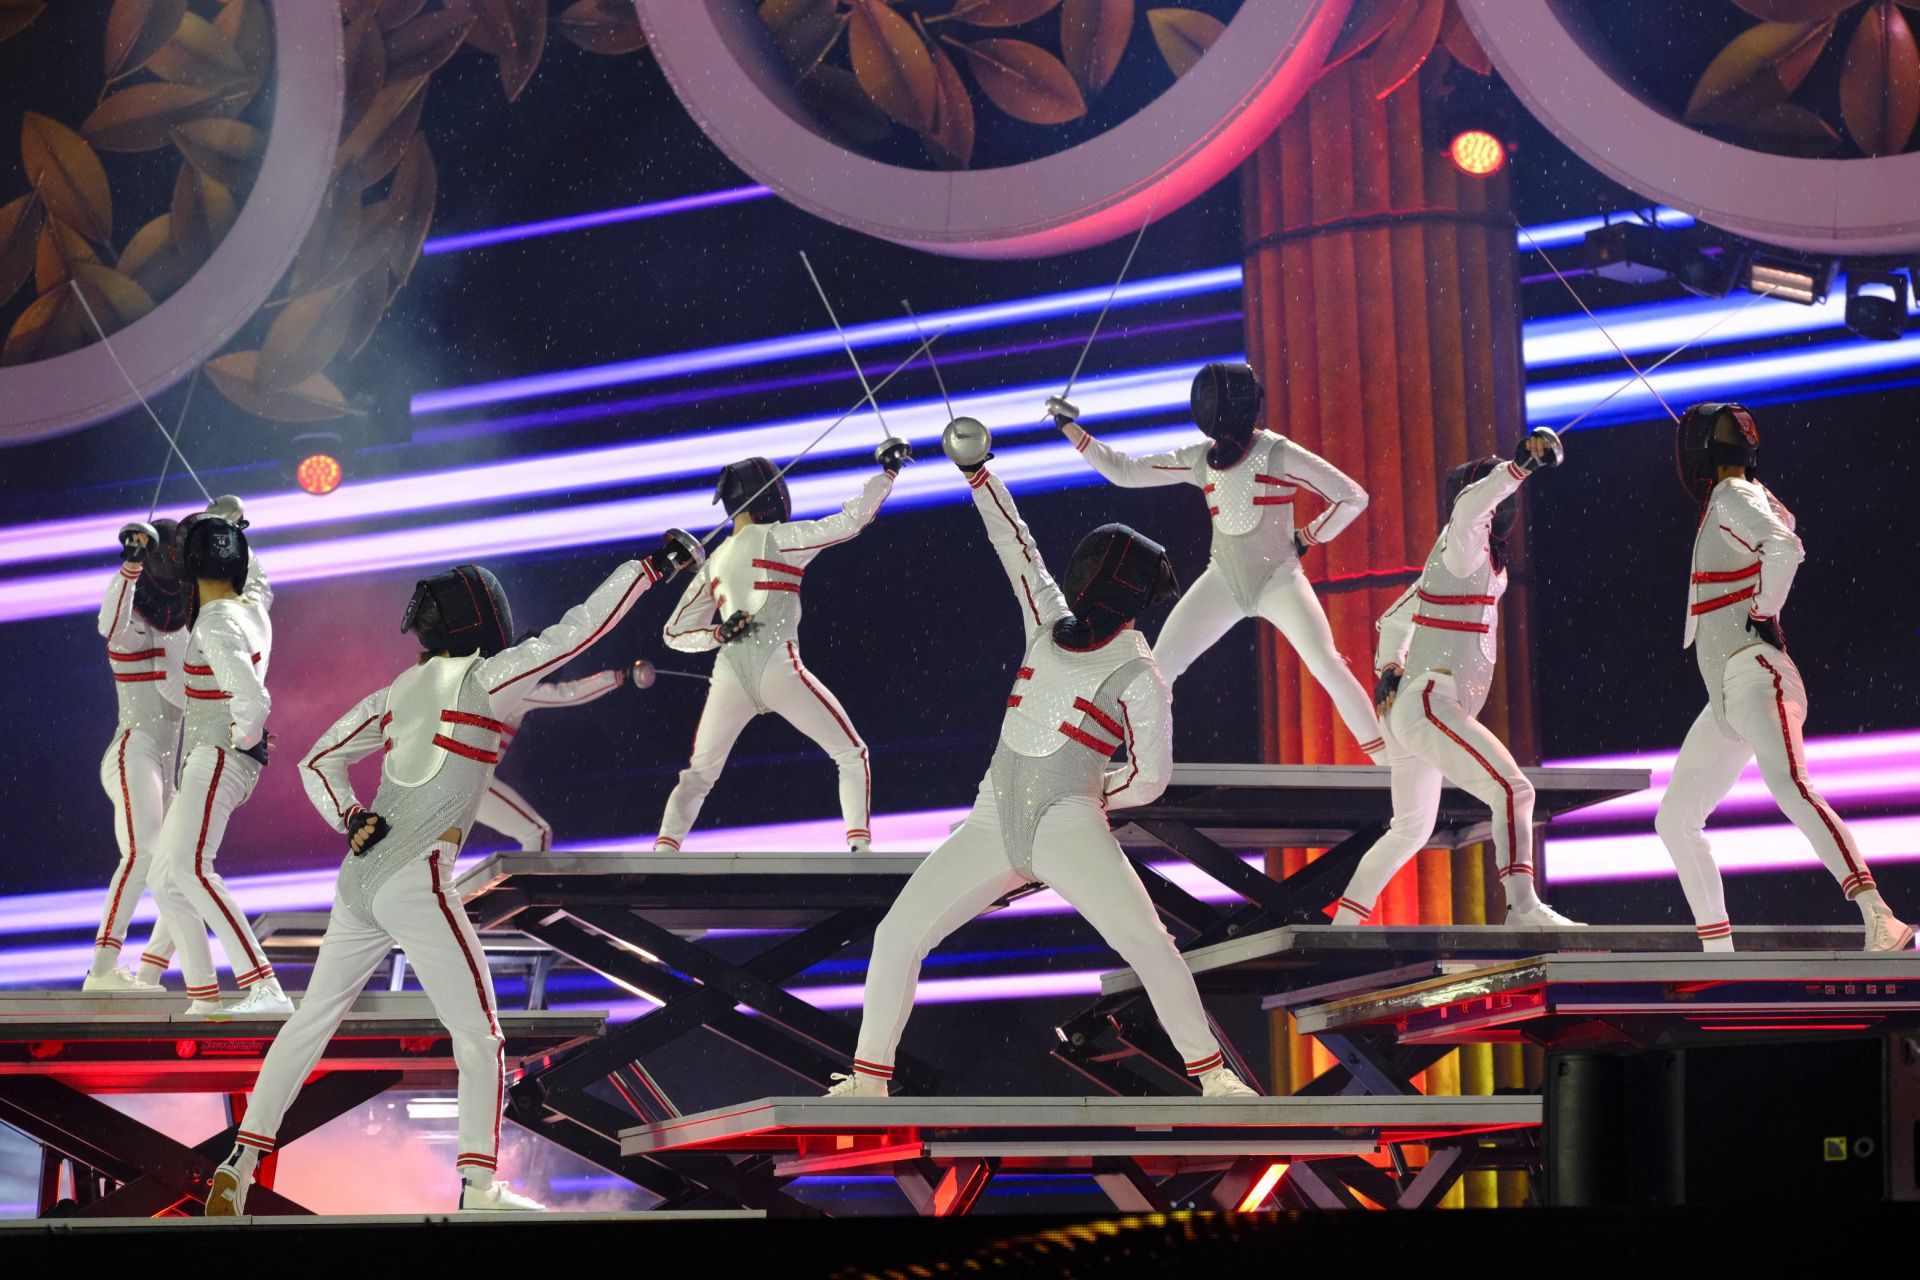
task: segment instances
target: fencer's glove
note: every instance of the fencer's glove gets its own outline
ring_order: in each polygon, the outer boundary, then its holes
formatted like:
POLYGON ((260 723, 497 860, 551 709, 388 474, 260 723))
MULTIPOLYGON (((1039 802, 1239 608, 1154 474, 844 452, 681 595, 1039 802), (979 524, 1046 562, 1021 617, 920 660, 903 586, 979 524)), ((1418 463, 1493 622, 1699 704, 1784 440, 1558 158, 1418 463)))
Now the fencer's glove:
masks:
POLYGON ((751 615, 743 610, 737 610, 716 628, 716 635, 721 644, 729 643, 754 630, 758 625, 751 615))
POLYGON ((1546 427, 1536 427, 1517 443, 1514 454, 1514 464, 1524 472, 1555 467, 1561 464, 1564 459, 1564 447, 1557 433, 1546 427), (1541 441, 1545 447, 1540 457, 1536 458, 1529 444, 1534 441, 1541 441))
POLYGON ((877 447, 874 455, 876 463, 891 477, 896 477, 904 464, 912 461, 914 456, 911 444, 905 440, 894 437, 887 440, 877 447))
POLYGON ((1378 674, 1373 693, 1373 701, 1377 710, 1383 709, 1384 705, 1396 696, 1403 674, 1401 667, 1389 665, 1378 674))
POLYGON ((1781 652, 1785 651, 1784 635, 1777 616, 1763 618, 1749 613, 1745 623, 1746 629, 1765 643, 1781 652))
POLYGON ((254 760, 263 767, 269 764, 270 750, 268 739, 263 735, 261 739, 252 746, 247 748, 234 748, 240 753, 254 760))
POLYGON ((390 824, 383 816, 356 805, 349 813, 345 821, 346 833, 351 853, 355 856, 361 856, 367 853, 390 832, 390 824), (370 831, 362 843, 355 847, 355 836, 369 827, 370 831))
POLYGON ((1046 411, 1053 419, 1056 426, 1064 431, 1068 426, 1077 424, 1078 412, 1077 407, 1057 396, 1052 396, 1046 402, 1046 411))
POLYGON ((147 522, 137 521, 128 523, 120 532, 119 538, 122 545, 121 558, 123 562, 139 564, 144 562, 150 549, 158 543, 159 537, 157 530, 147 522))
POLYGON ((1292 536, 1292 540, 1295 547, 1297 556, 1303 558, 1308 550, 1315 544, 1308 542, 1301 531, 1295 530, 1292 536))

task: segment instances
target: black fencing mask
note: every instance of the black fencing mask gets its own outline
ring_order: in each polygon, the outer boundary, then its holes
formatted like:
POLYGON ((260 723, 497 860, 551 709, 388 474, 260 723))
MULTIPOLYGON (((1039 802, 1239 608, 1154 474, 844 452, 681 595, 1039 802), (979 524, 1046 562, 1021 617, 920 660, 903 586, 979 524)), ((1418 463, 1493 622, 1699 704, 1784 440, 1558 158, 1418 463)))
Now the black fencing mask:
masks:
POLYGON ((1230 468, 1246 453, 1258 424, 1263 400, 1263 389, 1251 367, 1246 364, 1208 363, 1195 375, 1190 394, 1190 407, 1195 423, 1214 443, 1208 454, 1209 464, 1218 469, 1230 468))
POLYGON ((458 658, 476 653, 489 658, 510 645, 514 627, 508 598, 496 577, 483 566, 467 564, 419 581, 403 617, 401 631, 416 633, 425 650, 433 654, 443 650, 458 658))
POLYGON ((1055 639, 1067 648, 1084 648, 1106 641, 1154 604, 1178 593, 1179 583, 1163 546, 1126 526, 1118 523, 1100 526, 1083 537, 1072 554, 1061 584, 1074 617, 1055 624, 1055 639))
POLYGON ((152 522, 159 538, 149 549, 144 561, 144 570, 135 585, 134 610, 158 632, 173 632, 188 624, 190 617, 190 588, 182 579, 181 551, 177 523, 170 519, 157 519, 152 522))
POLYGON ((761 525, 789 520, 791 512, 790 495, 784 478, 767 458, 751 457, 727 465, 720 473, 714 499, 732 518, 744 513, 761 525))
POLYGON ((1749 481, 1757 478, 1758 429, 1750 412, 1741 404, 1709 402, 1691 406, 1682 416, 1676 428, 1676 464, 1679 477, 1689 496, 1704 504, 1716 481, 1719 466, 1742 466, 1749 481))
MULTIPOLYGON (((1464 489, 1507 464, 1506 460, 1491 456, 1461 464, 1450 471, 1446 485, 1443 521, 1450 520, 1455 503, 1464 489)), ((1489 530, 1490 552, 1496 570, 1503 569, 1506 562, 1506 543, 1517 519, 1518 512, 1517 493, 1502 501, 1494 510, 1489 530)))
POLYGON ((181 563, 186 579, 226 580, 237 593, 244 588, 249 564, 249 545, 245 534, 238 524, 217 515, 200 514, 187 517, 177 528, 181 563))

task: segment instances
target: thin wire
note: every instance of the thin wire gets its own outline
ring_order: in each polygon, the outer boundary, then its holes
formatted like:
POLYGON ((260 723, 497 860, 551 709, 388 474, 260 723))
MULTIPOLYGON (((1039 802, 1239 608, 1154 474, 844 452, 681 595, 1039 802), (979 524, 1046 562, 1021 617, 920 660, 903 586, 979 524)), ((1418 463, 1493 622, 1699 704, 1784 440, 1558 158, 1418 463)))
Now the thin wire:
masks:
MULTIPOLYGON (((726 528, 762 494, 770 488, 836 428, 872 399, 870 395, 858 401, 825 428, 783 467, 700 540, 702 546, 709 544, 716 535, 726 528)), ((933 343, 948 331, 944 327, 927 338, 875 386, 874 391, 881 390, 923 352, 929 351, 933 343)))
POLYGON ((852 364, 869 403, 873 408, 885 438, 892 439, 892 434, 885 421, 883 413, 874 396, 874 391, 868 384, 863 370, 838 320, 825 291, 804 250, 799 255, 852 364))
MULTIPOLYGON (((937 361, 929 350, 928 357, 950 421, 956 416, 946 385, 937 361)), ((917 337, 924 337, 920 323, 909 300, 902 299, 903 308, 914 326, 917 337)))
POLYGON ((1605 327, 1576 291, 1569 280, 1558 268, 1526 227, 1520 224, 1519 230, 1573 298, 1576 303, 1613 347, 1627 365, 1654 396, 1675 423, 1679 424, 1680 418, 1605 327))
MULTIPOLYGON (((189 408, 196 389, 201 377, 201 369, 197 367, 190 381, 174 431, 174 439, 176 443, 183 430, 189 408)), ((153 520, 164 484, 169 472, 173 456, 170 450, 163 458, 163 467, 156 485, 147 518, 149 523, 153 520)))
MULTIPOLYGON (((1728 321, 1742 313, 1756 301, 1773 295, 1778 291, 1770 285, 1761 290, 1753 291, 1748 299, 1738 307, 1726 311, 1708 327, 1647 368, 1648 374, 1656 371, 1673 359, 1699 343, 1728 321)), ((1578 416, 1556 430, 1563 432, 1578 424, 1635 383, 1637 379, 1629 378, 1578 416)))
POLYGON ((1151 224, 1154 205, 1157 200, 1157 192, 1154 201, 1150 201, 1141 225, 1136 235, 1114 284, 1079 355, 1073 370, 1059 398, 1063 400, 1068 398, 1114 299, 1120 286, 1124 282, 1147 228, 1151 224))
POLYGON ((174 439, 125 369, 85 296, 75 280, 70 277, 68 283, 79 300, 100 341, 128 386, 169 445, 172 456, 179 458, 183 467, 199 488, 210 505, 214 498, 179 449, 174 439))

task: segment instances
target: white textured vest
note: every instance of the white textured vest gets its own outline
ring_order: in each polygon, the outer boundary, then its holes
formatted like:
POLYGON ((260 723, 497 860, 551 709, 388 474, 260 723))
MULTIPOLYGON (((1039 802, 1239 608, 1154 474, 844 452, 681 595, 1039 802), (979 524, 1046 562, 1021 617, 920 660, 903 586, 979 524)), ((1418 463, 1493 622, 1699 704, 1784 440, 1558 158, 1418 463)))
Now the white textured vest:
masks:
POLYGON ((1076 652, 1054 644, 1050 628, 1039 631, 1029 645, 1010 694, 1000 736, 1000 743, 1025 757, 1045 757, 1077 742, 1076 750, 1092 747, 1108 758, 1124 743, 1123 720, 1112 698, 1125 688, 1111 691, 1102 706, 1101 688, 1118 669, 1131 664, 1152 664, 1149 644, 1137 629, 1128 628, 1097 649, 1076 652))
POLYGON ((1476 716, 1489 694, 1497 651, 1498 605, 1509 581, 1504 569, 1496 571, 1489 555, 1474 572, 1463 577, 1453 574, 1446 566, 1443 554, 1447 539, 1444 531, 1430 552, 1416 587, 1414 629, 1404 670, 1407 683, 1428 671, 1443 670, 1452 673, 1464 711, 1476 716))

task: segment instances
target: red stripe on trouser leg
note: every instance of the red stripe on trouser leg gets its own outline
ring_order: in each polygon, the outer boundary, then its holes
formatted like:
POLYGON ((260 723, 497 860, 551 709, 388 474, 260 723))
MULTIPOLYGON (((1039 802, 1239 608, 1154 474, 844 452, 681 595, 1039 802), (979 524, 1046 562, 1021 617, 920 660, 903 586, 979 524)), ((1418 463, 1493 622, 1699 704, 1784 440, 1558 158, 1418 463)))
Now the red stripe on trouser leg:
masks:
POLYGON ((893 1066, 871 1063, 857 1058, 852 1061, 856 1072, 882 1079, 891 1079, 894 1073, 893 1066))
POLYGON ((869 759, 866 746, 833 701, 815 685, 798 659, 797 650, 793 642, 789 640, 786 645, 792 669, 802 684, 824 707, 851 744, 858 750, 863 774, 863 810, 858 816, 862 823, 869 821, 871 812, 871 779, 869 759))
POLYGON ((140 958, 143 964, 151 965, 163 970, 169 966, 170 962, 168 958, 154 955, 149 952, 144 952, 140 958))
POLYGON ((1702 939, 1708 939, 1729 936, 1733 930, 1729 920, 1724 920, 1717 923, 1700 925, 1696 929, 1697 936, 1702 939))
POLYGON ((1363 920, 1370 916, 1373 908, 1369 905, 1364 905, 1342 896, 1338 901, 1338 907, 1352 911, 1359 915, 1363 920))
POLYGON ((1518 854, 1513 789, 1505 778, 1478 752, 1463 738, 1448 727, 1434 714, 1431 702, 1433 682, 1429 681, 1422 693, 1423 709, 1428 720, 1463 750, 1493 778, 1505 794, 1506 801, 1509 867, 1499 873, 1504 876, 1518 869, 1517 858, 1518 854))
POLYGON ((493 1007, 487 996, 486 985, 481 971, 443 895, 437 851, 428 860, 431 889, 436 903, 472 976, 476 996, 486 1017, 490 1032, 499 1044, 499 1059, 493 1107, 491 1114, 493 1151, 497 1153, 504 1084, 504 1043, 493 1007))
POLYGON ((97 938, 95 944, 96 949, 119 951, 123 946, 122 940, 109 937, 97 938))
POLYGON ((656 836, 656 845, 666 845, 675 851, 679 851, 681 846, 679 841, 670 837, 662 836, 656 836))
POLYGON ((1221 1053, 1217 1052, 1207 1057, 1185 1065, 1188 1074, 1197 1076, 1223 1066, 1223 1057, 1221 1053))
POLYGON ((194 873, 202 888, 214 903, 240 943, 246 959, 251 967, 256 969, 265 965, 264 958, 254 951, 250 934, 243 920, 237 919, 222 894, 218 892, 205 872, 204 862, 205 848, 218 786, 224 771, 226 750, 216 748, 216 758, 203 811, 203 816, 194 856, 194 873))
POLYGON ((126 771, 126 752, 130 735, 129 731, 123 731, 117 753, 117 766, 121 797, 121 808, 124 820, 127 852, 121 872, 115 883, 106 913, 100 945, 105 947, 110 941, 117 950, 121 942, 113 937, 114 922, 118 916, 124 890, 138 856, 137 842, 133 819, 131 796, 126 771))
POLYGON ((1867 875, 1867 869, 1855 860, 1838 826, 1837 821, 1822 799, 1814 795, 1806 784, 1800 759, 1795 751, 1781 675, 1777 669, 1763 657, 1757 657, 1759 664, 1772 678, 1775 704, 1790 772, 1801 797, 1818 815, 1839 852, 1843 862, 1854 875, 1867 875))

